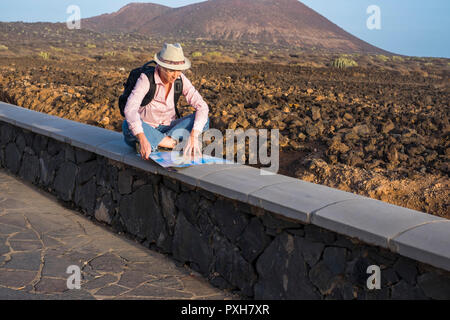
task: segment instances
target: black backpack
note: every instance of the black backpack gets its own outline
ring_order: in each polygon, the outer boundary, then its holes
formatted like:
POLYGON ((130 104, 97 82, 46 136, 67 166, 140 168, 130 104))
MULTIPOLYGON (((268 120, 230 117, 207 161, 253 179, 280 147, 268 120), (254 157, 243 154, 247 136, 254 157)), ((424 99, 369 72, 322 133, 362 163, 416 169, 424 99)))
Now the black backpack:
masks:
MULTIPOLYGON (((155 66, 148 66, 152 63, 157 63, 153 61, 148 62, 141 67, 135 69, 131 71, 125 84, 123 84, 124 88, 124 92, 119 98, 118 103, 121 115, 125 118, 124 111, 128 98, 135 86, 137 81, 142 73, 145 73, 148 78, 150 82, 150 88, 148 92, 141 103, 141 107, 145 106, 153 100, 155 94, 156 88, 154 77, 155 66)), ((183 90, 183 84, 181 78, 177 78, 174 83, 174 101, 175 111, 178 118, 180 118, 179 112, 177 108, 177 104, 183 90)))

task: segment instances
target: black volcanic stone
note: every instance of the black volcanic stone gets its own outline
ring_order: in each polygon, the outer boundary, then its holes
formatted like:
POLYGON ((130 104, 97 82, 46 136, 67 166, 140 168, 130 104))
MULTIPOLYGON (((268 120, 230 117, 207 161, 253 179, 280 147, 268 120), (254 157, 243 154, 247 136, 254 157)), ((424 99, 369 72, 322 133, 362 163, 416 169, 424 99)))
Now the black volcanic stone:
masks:
POLYGON ((386 268, 388 269, 382 269, 381 272, 381 286, 384 287, 390 286, 396 283, 400 280, 395 271, 391 268, 386 268))
POLYGON ((97 170, 95 175, 96 175, 98 185, 110 188, 112 188, 118 191, 118 169, 114 166, 108 166, 105 159, 103 158, 97 158, 97 170))
POLYGON ((389 295, 389 288, 385 287, 384 288, 382 287, 379 289, 375 289, 369 290, 366 286, 365 291, 365 299, 368 300, 387 300, 390 298, 389 295))
POLYGON ((15 132, 14 127, 11 126, 7 124, 3 124, 0 128, 0 143, 1 145, 5 145, 8 143, 13 141, 15 137, 14 138, 15 132))
POLYGON ((109 177, 106 164, 104 159, 102 158, 97 158, 96 163, 97 161, 97 168, 95 176, 96 176, 97 185, 107 188, 110 187, 109 182, 109 177))
POLYGON ((177 180, 164 176, 163 178, 163 182, 165 186, 169 188, 175 192, 178 193, 180 192, 180 184, 177 180))
POLYGON ((352 283, 361 287, 365 288, 367 284, 367 279, 371 275, 367 274, 367 269, 371 264, 369 260, 363 257, 357 257, 357 258, 347 263, 346 273, 352 283))
POLYGON ((22 161, 22 165, 19 172, 19 176, 28 181, 32 183, 37 183, 39 180, 40 170, 40 166, 38 157, 34 155, 30 155, 26 153, 24 153, 22 161))
POLYGON ((64 147, 65 157, 65 161, 69 161, 74 163, 76 162, 75 157, 75 152, 73 147, 69 145, 66 144, 64 147))
POLYGON ((220 289, 225 290, 232 290, 234 286, 229 283, 222 277, 216 273, 214 274, 213 274, 209 280, 210 283, 214 286, 220 289))
POLYGON ((26 153, 30 155, 35 155, 35 153, 33 149, 31 147, 27 146, 26 146, 23 151, 23 153, 26 153))
POLYGON ((323 253, 323 260, 325 264, 332 273, 334 275, 344 273, 346 266, 346 262, 347 250, 344 248, 330 247, 326 247, 323 253))
POLYGON ((79 164, 92 160, 94 160, 96 156, 94 153, 82 149, 76 148, 75 149, 75 155, 76 163, 79 164))
POLYGON ((167 225, 169 233, 173 235, 175 225, 176 223, 176 219, 177 213, 175 205, 177 194, 171 190, 161 185, 160 192, 160 201, 162 213, 167 225))
POLYGON ((128 194, 132 192, 132 187, 133 177, 131 172, 127 170, 123 170, 125 171, 120 171, 118 174, 118 189, 119 193, 123 195, 128 194))
POLYGON ((194 186, 184 183, 180 183, 181 188, 180 186, 182 192, 187 192, 194 191, 196 188, 196 186, 194 186))
POLYGON ((239 235, 241 235, 248 223, 248 219, 238 210, 235 207, 232 202, 224 200, 217 200, 212 208, 210 213, 213 221, 215 221, 217 225, 223 234, 230 240, 234 242, 239 235))
POLYGON ((164 221, 159 208, 157 205, 153 196, 154 190, 153 185, 145 185, 140 188, 131 194, 123 196, 120 201, 119 213, 128 232, 142 239, 145 239, 151 243, 156 243, 164 226, 164 221))
POLYGON ((241 248, 243 257, 248 261, 251 262, 261 253, 270 242, 270 237, 266 235, 264 231, 264 227, 257 217, 252 218, 242 234, 237 241, 237 245, 241 248))
POLYGON ((416 284, 416 278, 418 273, 417 269, 416 264, 415 262, 411 260, 406 258, 400 257, 393 267, 395 271, 401 279, 403 279, 408 283, 412 285, 416 284))
POLYGON ((403 280, 392 286, 391 291, 391 299, 402 300, 409 300, 426 299, 426 297, 423 293, 421 289, 414 287, 405 281, 403 280))
POLYGON ((133 180, 132 188, 132 192, 136 191, 139 188, 144 185, 148 183, 147 179, 139 178, 133 180))
POLYGON ((89 161, 91 162, 86 162, 79 165, 79 169, 77 177, 77 183, 79 184, 83 184, 90 180, 96 174, 97 170, 97 162, 95 161, 89 161))
POLYGON ((25 139, 26 145, 27 146, 31 148, 33 144, 33 142, 35 135, 33 132, 26 130, 21 130, 23 131, 23 135, 25 139))
POLYGON ((41 151, 46 150, 48 141, 48 137, 44 136, 45 135, 36 134, 33 141, 32 148, 35 153, 35 154, 39 155, 41 151))
POLYGON ((342 283, 337 283, 332 289, 330 294, 325 297, 325 300, 351 300, 355 298, 353 294, 354 290, 350 283, 346 282, 342 283))
POLYGON ((5 167, 5 153, 4 149, 2 145, 0 145, 0 167, 5 167))
POLYGON ((207 276, 209 273, 213 257, 213 252, 211 247, 207 238, 203 235, 186 219, 182 213, 178 213, 177 222, 175 228, 172 250, 174 259, 184 262, 194 262, 197 267, 198 265, 198 271, 207 276))
POLYGON ((305 238, 310 240, 314 242, 319 242, 327 244, 331 244, 335 241, 336 237, 337 236, 333 233, 313 225, 309 224, 310 225, 305 225, 304 229, 305 231, 305 238))
POLYGON ((47 152, 43 151, 42 151, 40 155, 39 161, 40 175, 39 183, 44 186, 47 186, 51 184, 54 178, 56 169, 57 169, 57 163, 47 152))
POLYGON ((198 217, 197 212, 198 214, 199 200, 200 200, 198 194, 195 192, 182 192, 176 199, 175 204, 179 211, 183 213, 185 217, 191 224, 196 225, 198 217))
POLYGON ((309 277, 310 281, 314 284, 314 286, 318 288, 323 295, 332 288, 333 284, 334 274, 330 270, 324 261, 321 261, 309 270, 309 277))
POLYGON ((50 155, 53 156, 60 152, 60 151, 64 149, 64 144, 58 141, 53 139, 49 139, 47 146, 47 150, 50 155))
POLYGON ((200 196, 212 201, 215 201, 217 197, 216 196, 215 194, 200 188, 197 191, 200 196))
POLYGON ((302 254, 306 263, 311 267, 313 267, 319 260, 322 254, 322 252, 325 246, 322 243, 318 242, 313 242, 308 239, 302 238, 297 238, 301 245, 302 254))
POLYGON ((256 274, 251 264, 244 259, 239 253, 239 249, 231 244, 228 240, 216 234, 213 241, 215 263, 214 261, 214 271, 220 274, 227 282, 240 289, 242 293, 247 296, 253 296, 253 292, 252 288, 257 278, 256 274))
POLYGON ((263 224, 266 228, 276 229, 297 228, 301 227, 302 225, 298 223, 285 220, 278 217, 274 214, 269 212, 265 212, 264 215, 261 216, 261 220, 263 224))
POLYGON ((110 225, 114 218, 114 210, 115 206, 110 193, 105 193, 101 198, 97 198, 94 215, 97 220, 100 221, 104 222, 110 225))
POLYGON ((17 174, 19 170, 21 162, 22 155, 14 143, 10 143, 6 146, 5 151, 5 162, 6 166, 13 174, 17 174))
POLYGON ((26 146, 26 143, 25 138, 22 132, 19 132, 18 136, 16 137, 15 144, 18 149, 18 151, 22 154, 26 146))
POLYGON ((304 260, 301 254, 301 245, 296 237, 283 233, 276 237, 260 256, 256 261, 256 265, 258 276, 258 280, 254 287, 254 299, 319 299, 320 295, 314 287, 308 277, 308 271, 304 260))
POLYGON ((67 201, 72 200, 72 195, 75 187, 75 183, 76 175, 78 171, 78 167, 74 163, 68 162, 64 162, 59 169, 56 174, 54 182, 54 188, 57 194, 62 200, 67 201))
POLYGON ((210 211, 213 204, 208 200, 204 199, 203 198, 200 202, 200 207, 198 211, 198 215, 197 224, 196 224, 201 233, 205 235, 205 236, 209 238, 214 234, 218 232, 219 232, 217 227, 213 222, 210 217, 210 211))
POLYGON ((422 289, 426 296, 433 299, 444 300, 450 300, 450 278, 433 273, 430 272, 420 275, 417 279, 418 286, 422 289))
POLYGON ((369 259, 371 263, 369 264, 374 264, 379 266, 384 265, 386 266, 393 265, 398 258, 398 255, 397 255, 390 251, 386 249, 382 248, 377 248, 369 246, 367 248, 368 256, 367 258, 369 259))
POLYGON ((75 191, 74 196, 74 200, 75 204, 79 206, 83 209, 90 215, 93 215, 94 211, 94 208, 96 200, 95 196, 96 192, 96 186, 95 179, 91 179, 91 180, 83 185, 77 185, 75 191))

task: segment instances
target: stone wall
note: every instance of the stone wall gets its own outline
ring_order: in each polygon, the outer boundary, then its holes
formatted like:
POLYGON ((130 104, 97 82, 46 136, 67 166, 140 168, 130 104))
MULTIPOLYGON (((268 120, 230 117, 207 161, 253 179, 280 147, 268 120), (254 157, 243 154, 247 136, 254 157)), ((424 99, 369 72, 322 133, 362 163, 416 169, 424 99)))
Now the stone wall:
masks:
POLYGON ((0 166, 50 193, 92 219, 105 223, 115 231, 130 234, 146 247, 166 253, 181 263, 186 264, 206 277, 211 283, 220 288, 236 291, 246 298, 262 299, 450 299, 450 272, 401 256, 386 249, 366 244, 354 239, 312 225, 293 221, 257 207, 221 196, 167 177, 141 170, 33 132, 0 121, 0 166), (367 290, 366 282, 369 276, 366 272, 368 265, 378 265, 381 269, 381 289, 367 290))

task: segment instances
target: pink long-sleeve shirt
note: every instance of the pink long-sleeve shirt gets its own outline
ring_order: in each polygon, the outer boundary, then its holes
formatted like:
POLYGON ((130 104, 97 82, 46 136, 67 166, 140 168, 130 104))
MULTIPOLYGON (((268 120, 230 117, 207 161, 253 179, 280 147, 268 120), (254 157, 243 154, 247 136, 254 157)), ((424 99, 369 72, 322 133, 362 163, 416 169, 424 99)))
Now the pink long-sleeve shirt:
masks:
MULTIPOLYGON (((147 76, 143 72, 137 82, 128 99, 124 111, 125 117, 131 131, 135 136, 143 131, 141 120, 156 128, 160 125, 169 125, 172 121, 176 119, 176 114, 174 106, 174 85, 172 85, 166 101, 165 96, 166 92, 165 87, 158 73, 158 65, 155 70, 154 76, 156 87, 154 99, 146 106, 140 107, 143 99, 149 90, 150 86, 150 82, 147 76)), ((195 108, 196 112, 193 129, 201 132, 207 121, 209 109, 207 104, 185 75, 181 73, 181 77, 183 84, 183 94, 189 104, 195 108)))

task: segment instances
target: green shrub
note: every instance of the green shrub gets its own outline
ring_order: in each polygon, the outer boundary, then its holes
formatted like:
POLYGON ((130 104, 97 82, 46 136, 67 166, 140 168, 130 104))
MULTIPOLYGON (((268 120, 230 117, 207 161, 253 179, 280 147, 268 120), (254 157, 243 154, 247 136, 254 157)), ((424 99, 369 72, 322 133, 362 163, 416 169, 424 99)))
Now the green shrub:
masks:
POLYGON ((42 50, 39 54, 39 56, 46 60, 50 58, 50 54, 47 52, 43 52, 42 50))
POLYGON ((0 43, 0 51, 7 50, 8 50, 8 47, 4 45, 1 45, 0 43))
POLYGON ((88 43, 84 45, 88 48, 96 48, 96 46, 97 45, 88 43))
POLYGON ((109 57, 114 57, 116 56, 116 52, 114 51, 108 51, 110 52, 106 52, 105 51, 104 56, 109 57))
POLYGON ((207 55, 210 56, 214 56, 219 57, 223 54, 221 52, 215 51, 211 51, 213 52, 208 52, 207 55))
POLYGON ((349 67, 358 66, 357 62, 349 58, 343 57, 341 56, 333 61, 332 64, 333 67, 341 68, 345 68, 349 67))
POLYGON ((64 49, 51 46, 50 45, 50 49, 51 49, 55 51, 60 52, 64 51, 64 49))
POLYGON ((396 61, 403 62, 404 60, 402 57, 398 56, 394 56, 392 57, 393 61, 396 61))
POLYGON ((201 57, 202 55, 202 53, 198 51, 192 53, 192 57, 201 57))
POLYGON ((386 56, 382 55, 377 55, 377 58, 382 61, 385 62, 389 60, 390 59, 386 56))

